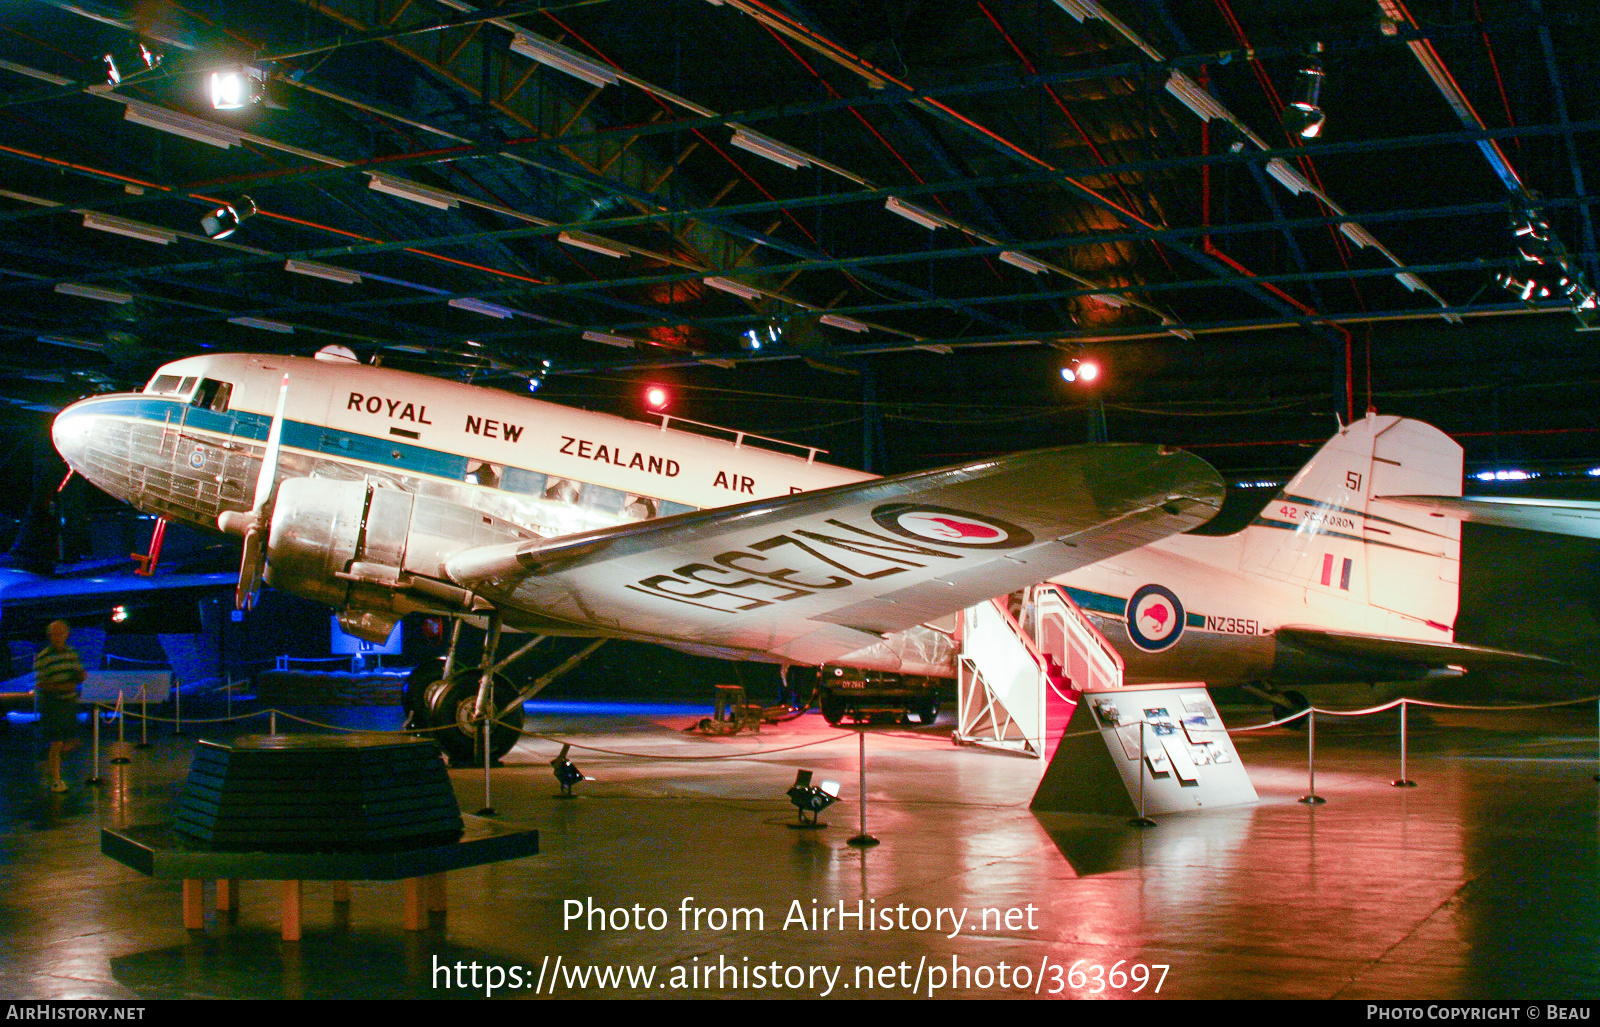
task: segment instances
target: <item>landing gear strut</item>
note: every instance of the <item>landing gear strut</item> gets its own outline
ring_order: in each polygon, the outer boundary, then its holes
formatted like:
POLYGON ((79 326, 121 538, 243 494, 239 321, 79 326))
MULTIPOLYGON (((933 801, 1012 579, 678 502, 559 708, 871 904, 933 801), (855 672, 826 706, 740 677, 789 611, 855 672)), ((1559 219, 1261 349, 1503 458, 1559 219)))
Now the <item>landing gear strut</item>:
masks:
MULTIPOLYGON (((1245 691, 1271 704, 1273 721, 1282 720, 1310 707, 1310 702, 1302 693, 1292 690, 1278 690, 1265 683, 1257 682, 1243 686, 1245 691)), ((1283 726, 1292 730, 1304 730, 1306 722, 1304 717, 1283 726)))
MULTIPOLYGON (((495 662, 499 631, 498 616, 492 616, 479 667, 462 666, 457 657, 461 634, 461 620, 455 620, 447 656, 418 666, 407 679, 403 698, 407 729, 426 731, 442 748, 455 766, 475 766, 484 760, 482 745, 483 727, 479 698, 495 720, 488 733, 489 760, 497 763, 518 741, 525 718, 517 688, 500 670, 511 660, 495 662)), ((512 660, 543 639, 536 639, 513 653, 512 660)))

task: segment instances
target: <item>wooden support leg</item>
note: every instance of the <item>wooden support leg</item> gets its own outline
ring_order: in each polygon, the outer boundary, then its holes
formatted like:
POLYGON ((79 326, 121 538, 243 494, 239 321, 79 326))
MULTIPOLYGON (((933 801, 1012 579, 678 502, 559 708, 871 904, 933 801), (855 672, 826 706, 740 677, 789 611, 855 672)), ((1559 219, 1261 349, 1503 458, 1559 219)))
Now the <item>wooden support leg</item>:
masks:
POLYGON ((302 934, 302 882, 295 880, 286 880, 281 883, 281 936, 283 941, 300 941, 302 934))
POLYGON ((423 892, 423 878, 413 877, 402 881, 404 900, 404 926, 406 930, 415 931, 423 930, 427 925, 423 892))
POLYGON ((238 891, 239 879, 231 878, 216 880, 216 908, 218 912, 228 912, 236 909, 238 902, 238 891))
POLYGON ((203 879, 186 879, 182 883, 182 904, 184 925, 187 930, 204 930, 204 922, 203 879))
POLYGON ((333 902, 347 904, 351 902, 351 887, 349 881, 335 881, 333 884, 333 902))
POLYGON ((435 873, 424 878, 427 908, 430 913, 436 912, 443 913, 447 911, 447 876, 445 872, 435 873))

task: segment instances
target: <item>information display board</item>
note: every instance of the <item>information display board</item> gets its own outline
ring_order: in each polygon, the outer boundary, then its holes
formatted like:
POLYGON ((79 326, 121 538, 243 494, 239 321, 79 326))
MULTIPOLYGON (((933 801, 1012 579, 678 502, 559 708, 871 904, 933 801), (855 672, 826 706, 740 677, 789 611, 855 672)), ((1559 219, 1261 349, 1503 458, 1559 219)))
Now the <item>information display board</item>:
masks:
POLYGON ((1031 805, 1034 809, 1133 815, 1138 812, 1140 781, 1143 774, 1144 810, 1148 816, 1257 803, 1259 798, 1203 683, 1176 683, 1083 693, 1031 805))

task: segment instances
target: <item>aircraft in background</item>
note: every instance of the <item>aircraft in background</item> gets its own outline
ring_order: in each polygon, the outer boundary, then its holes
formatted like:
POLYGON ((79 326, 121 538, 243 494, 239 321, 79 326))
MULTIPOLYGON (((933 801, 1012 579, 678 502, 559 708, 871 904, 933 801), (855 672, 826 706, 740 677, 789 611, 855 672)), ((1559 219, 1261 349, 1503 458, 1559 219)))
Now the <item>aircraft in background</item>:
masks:
MULTIPOLYGON (((140 393, 87 398, 62 411, 51 430, 57 450, 80 475, 138 509, 245 539, 237 601, 248 605, 261 582, 334 607, 345 631, 378 642, 405 615, 419 612, 482 623, 487 635, 480 668, 457 668, 454 638, 439 681, 417 691, 413 723, 462 726, 462 737, 442 731, 447 747, 471 746, 471 721, 491 707, 513 722, 521 717, 518 689, 494 675, 500 631, 630 639, 723 658, 952 676, 958 643, 939 620, 975 604, 1054 577, 1065 581, 1107 625, 1118 619, 1133 647, 1129 678, 1260 680, 1362 680, 1365 673, 1447 674, 1471 658, 1518 658, 1452 643, 1460 532, 1430 530, 1427 515, 1386 509, 1372 492, 1460 490, 1460 449, 1428 425, 1375 417, 1341 431, 1251 529, 1230 538, 1175 537, 1218 511, 1225 487, 1209 464, 1178 449, 1109 443, 1042 450, 882 478, 818 462, 819 451, 665 416, 655 425, 359 363, 332 347, 315 359, 241 354, 192 356, 163 366, 140 393)), ((511 727, 488 743, 498 753, 516 741, 511 727)))

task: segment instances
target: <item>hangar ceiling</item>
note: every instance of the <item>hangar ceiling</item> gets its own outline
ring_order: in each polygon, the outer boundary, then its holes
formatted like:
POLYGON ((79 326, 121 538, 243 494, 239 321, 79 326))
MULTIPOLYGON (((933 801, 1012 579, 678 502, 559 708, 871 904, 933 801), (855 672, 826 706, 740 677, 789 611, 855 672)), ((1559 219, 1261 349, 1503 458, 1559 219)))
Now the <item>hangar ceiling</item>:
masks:
POLYGON ((137 386, 161 361, 210 349, 307 353, 337 343, 368 359, 639 417, 638 384, 671 383, 676 414, 828 447, 836 461, 886 471, 1096 436, 1187 445, 1239 476, 1297 465, 1308 443, 1370 407, 1431 420, 1463 440, 1473 466, 1583 470, 1600 452, 1592 340, 1594 241, 1596 9, 1546 0, 939 0, 546 0, 479 6, 455 0, 261 0, 247 4, 30 0, 8 5, 0 47, 0 418, 23 427, 84 392, 137 386), (260 101, 221 111, 209 99, 214 72, 253 74, 260 101), (1292 131, 1293 103, 1317 82, 1326 123, 1312 139, 1292 131), (1105 376, 1088 389, 1057 374, 1074 357, 1102 361, 1105 376), (201 219, 226 205, 248 216, 226 237, 211 238, 201 219))

